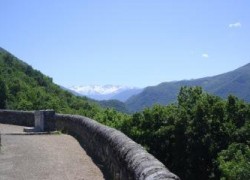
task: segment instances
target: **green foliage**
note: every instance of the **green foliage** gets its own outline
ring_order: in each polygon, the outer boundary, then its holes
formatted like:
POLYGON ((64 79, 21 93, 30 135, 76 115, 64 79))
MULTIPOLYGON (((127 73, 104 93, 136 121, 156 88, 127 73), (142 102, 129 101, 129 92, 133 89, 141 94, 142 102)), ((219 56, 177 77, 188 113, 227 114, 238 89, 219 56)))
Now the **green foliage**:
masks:
POLYGON ((243 180, 250 179, 250 148, 248 145, 239 143, 233 143, 225 150, 219 153, 218 161, 219 163, 219 169, 221 170, 222 174, 221 179, 234 180, 243 180))
MULTIPOLYGON (((93 118, 107 125, 121 129, 123 121, 127 120, 129 116, 118 112, 113 109, 104 109, 99 106, 97 102, 90 100, 85 97, 79 97, 75 96, 67 91, 63 90, 58 86, 52 82, 52 79, 44 75, 40 72, 34 69, 29 65, 19 60, 6 51, 0 51, 0 56, 0 108, 4 108, 22 110, 52 109, 53 109, 58 113, 77 114, 93 118)), ((125 110, 125 106, 117 101, 111 101, 107 102, 102 102, 106 107, 109 106, 113 108, 114 107, 120 110, 125 110)))
POLYGON ((108 108, 98 112, 95 116, 94 119, 100 122, 101 123, 111 127, 113 127, 117 129, 122 130, 124 122, 128 120, 130 116, 119 112, 113 109, 108 108))
POLYGON ((174 172, 183 179, 219 179, 223 169, 218 167, 217 157, 219 153, 223 150, 227 149, 230 144, 235 143, 249 144, 250 134, 250 106, 234 96, 229 96, 227 101, 217 97, 206 93, 199 87, 182 87, 178 96, 178 103, 165 106, 156 105, 150 109, 146 109, 142 112, 135 113, 130 120, 124 122, 124 127, 122 130, 132 138, 145 147, 151 153, 163 162, 170 170, 174 172))
POLYGON ((63 90, 52 82, 52 79, 44 75, 40 72, 34 69, 29 65, 19 60, 7 52, 1 50, 0 55, 0 104, 1 108, 13 109, 26 110, 49 109, 53 109, 60 113, 65 113, 78 114, 86 116, 93 118, 101 109, 96 103, 91 102, 87 99, 82 97, 77 97, 68 92, 63 90))
POLYGON ((5 109, 6 108, 7 94, 7 88, 5 83, 1 78, 0 76, 0 109, 5 109))
POLYGON ((104 101, 100 101, 96 102, 99 104, 104 108, 112 108, 117 111, 125 113, 128 113, 128 111, 124 103, 120 101, 116 100, 102 100, 104 101))

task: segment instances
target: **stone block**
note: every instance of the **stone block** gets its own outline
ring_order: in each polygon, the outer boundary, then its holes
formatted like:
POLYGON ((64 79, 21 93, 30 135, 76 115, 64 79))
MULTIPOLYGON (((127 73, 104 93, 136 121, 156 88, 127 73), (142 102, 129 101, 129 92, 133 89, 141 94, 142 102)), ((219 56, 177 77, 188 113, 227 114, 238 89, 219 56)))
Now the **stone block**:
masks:
POLYGON ((35 117, 35 129, 38 131, 44 131, 44 112, 42 111, 35 111, 34 115, 35 117))

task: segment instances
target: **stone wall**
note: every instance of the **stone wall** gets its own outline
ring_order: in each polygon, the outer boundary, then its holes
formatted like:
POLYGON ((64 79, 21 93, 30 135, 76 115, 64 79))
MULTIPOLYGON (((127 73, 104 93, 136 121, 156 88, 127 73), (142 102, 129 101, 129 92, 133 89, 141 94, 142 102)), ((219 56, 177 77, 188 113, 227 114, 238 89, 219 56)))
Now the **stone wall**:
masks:
POLYGON ((85 117, 72 115, 67 115, 55 114, 54 121, 56 129, 61 131, 66 132, 75 136, 83 142, 89 152, 90 152, 104 164, 109 171, 113 179, 119 179, 123 180, 132 179, 144 180, 159 179, 170 179, 168 180, 180 179, 172 173, 159 161, 150 154, 145 151, 143 147, 133 141, 125 135, 119 131, 115 129, 105 126, 95 121, 85 117))
POLYGON ((0 110, 0 123, 7 124, 9 124, 18 125, 31 127, 34 126, 34 111, 22 111, 4 110, 0 110))
MULTIPOLYGON (((50 111, 42 111, 36 114, 42 114, 44 121, 44 131, 51 131, 58 130, 72 135, 77 138, 91 156, 103 165, 108 172, 110 179, 129 180, 137 179, 140 180, 159 180, 164 179, 175 180, 180 179, 172 173, 159 161, 150 154, 145 151, 143 147, 133 141, 120 131, 103 125, 91 119, 82 116, 57 114, 53 111, 49 110, 50 111)), ((0 110, 0 123, 4 123, 11 124, 29 126, 34 126, 34 112, 14 111, 10 111, 0 110)))

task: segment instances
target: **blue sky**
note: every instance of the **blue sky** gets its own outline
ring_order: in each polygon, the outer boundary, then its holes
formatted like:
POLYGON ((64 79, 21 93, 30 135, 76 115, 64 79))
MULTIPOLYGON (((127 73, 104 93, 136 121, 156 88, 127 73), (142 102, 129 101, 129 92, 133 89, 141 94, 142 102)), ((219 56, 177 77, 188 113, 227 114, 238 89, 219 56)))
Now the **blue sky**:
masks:
POLYGON ((66 87, 77 85, 90 85, 96 84, 101 85, 110 84, 142 87, 158 84, 162 82, 186 79, 191 79, 220 74, 237 68, 250 62, 250 0, 187 0, 183 1, 169 0, 78 0, 71 1, 67 0, 25 0, 21 1, 13 0, 0 0, 0 15, 1 19, 0 32, 0 46, 8 50, 18 57, 50 77, 57 83, 66 87))

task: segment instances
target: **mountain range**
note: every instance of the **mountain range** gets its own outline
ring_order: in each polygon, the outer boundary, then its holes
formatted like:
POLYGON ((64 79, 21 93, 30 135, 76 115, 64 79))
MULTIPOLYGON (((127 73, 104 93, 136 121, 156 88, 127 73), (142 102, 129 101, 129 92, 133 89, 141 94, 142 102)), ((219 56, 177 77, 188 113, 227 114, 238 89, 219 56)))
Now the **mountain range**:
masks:
POLYGON ((105 86, 97 85, 89 85, 85 86, 74 86, 67 88, 76 95, 86 96, 92 99, 97 100, 118 100, 122 102, 124 102, 129 98, 134 95, 139 94, 142 90, 142 89, 134 87, 123 86, 117 85, 103 85, 105 86))
POLYGON ((4 100, 6 107, 12 109, 25 109, 25 110, 49 108, 57 110, 59 112, 74 113, 78 112, 92 117, 98 109, 97 104, 124 112, 133 112, 140 111, 155 104, 165 105, 176 102, 178 92, 182 86, 201 86, 206 91, 212 94, 225 98, 231 94, 250 103, 250 63, 235 70, 222 74, 214 76, 191 80, 186 80, 162 83, 156 86, 150 86, 143 89, 131 88, 119 86, 111 86, 111 85, 103 87, 99 86, 94 86, 95 91, 91 91, 91 87, 86 88, 78 88, 78 90, 84 90, 90 94, 98 93, 107 96, 111 99, 119 99, 117 100, 106 100, 98 101, 83 97, 76 97, 81 95, 68 89, 71 93, 66 92, 64 88, 53 83, 52 78, 42 74, 41 72, 32 68, 31 66, 15 57, 4 49, 0 48, 0 81, 2 84, 0 87, 0 95, 8 99, 4 100))
POLYGON ((151 107, 152 105, 157 104, 165 105, 176 102, 178 92, 182 86, 200 86, 206 91, 212 94, 225 98, 231 94, 236 96, 246 101, 250 102, 250 63, 242 67, 230 72, 214 76, 191 80, 186 80, 171 82, 165 82, 160 84, 156 86, 147 87, 140 93, 130 98, 125 102, 127 109, 131 112, 139 111, 147 107, 151 107))
POLYGON ((113 108, 120 111, 125 112, 129 112, 131 113, 143 110, 145 108, 153 106, 155 104, 165 105, 176 102, 179 91, 182 86, 200 86, 209 93, 225 98, 231 94, 236 96, 246 101, 250 102, 250 63, 235 70, 222 74, 214 76, 190 80, 185 80, 169 82, 164 82, 158 85, 154 86, 149 86, 143 89, 136 88, 123 86, 115 86, 111 85, 101 86, 76 86, 69 88, 71 92, 77 95, 84 95, 90 98, 97 100, 96 102, 105 107, 113 108))

